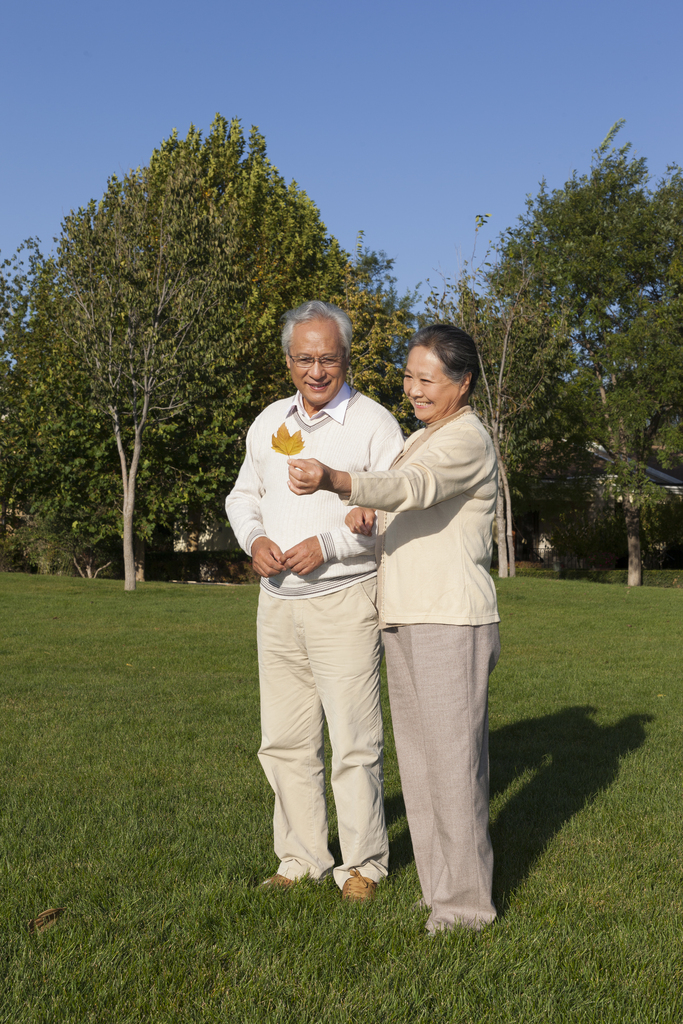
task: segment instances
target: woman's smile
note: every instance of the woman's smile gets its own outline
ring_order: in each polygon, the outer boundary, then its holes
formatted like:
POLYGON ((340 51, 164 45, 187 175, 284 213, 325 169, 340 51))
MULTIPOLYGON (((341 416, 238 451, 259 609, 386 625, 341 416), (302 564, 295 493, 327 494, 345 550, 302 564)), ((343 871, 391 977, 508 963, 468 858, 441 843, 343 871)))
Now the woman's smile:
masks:
POLYGON ((464 405, 468 404, 468 384, 457 384, 444 373, 443 366, 438 356, 431 350, 421 346, 416 346, 410 351, 404 375, 404 391, 413 406, 416 417, 426 424, 436 422, 451 415, 464 405))

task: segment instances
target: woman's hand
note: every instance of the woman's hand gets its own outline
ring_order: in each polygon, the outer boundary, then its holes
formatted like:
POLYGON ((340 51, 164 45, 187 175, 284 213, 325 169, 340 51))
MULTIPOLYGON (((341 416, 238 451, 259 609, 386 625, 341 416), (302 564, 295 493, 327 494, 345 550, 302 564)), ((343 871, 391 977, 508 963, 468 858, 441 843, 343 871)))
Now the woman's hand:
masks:
POLYGON ((289 473, 288 487, 296 494, 301 495, 312 494, 319 490, 325 490, 335 492, 341 497, 348 497, 351 490, 351 480, 348 473, 331 469, 315 459, 288 459, 289 473))
POLYGON ((353 534, 361 534, 367 536, 371 535, 376 516, 376 512, 372 509, 360 507, 356 507, 349 512, 345 519, 345 524, 353 534))

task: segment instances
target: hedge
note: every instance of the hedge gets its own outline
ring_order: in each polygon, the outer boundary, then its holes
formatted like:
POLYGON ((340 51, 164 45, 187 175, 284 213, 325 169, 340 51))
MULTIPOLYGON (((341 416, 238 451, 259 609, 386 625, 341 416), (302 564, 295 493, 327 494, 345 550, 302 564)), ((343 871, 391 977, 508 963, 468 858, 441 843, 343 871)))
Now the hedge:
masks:
MULTIPOLYGON (((516 575, 537 578, 572 580, 583 580, 597 583, 627 585, 628 571, 624 569, 601 570, 597 569, 565 569, 555 570, 547 568, 534 568, 527 566, 516 566, 516 575)), ((643 586, 671 588, 683 588, 683 570, 647 570, 643 570, 643 586)), ((491 575, 498 576, 497 570, 493 570, 491 575)))
POLYGON ((226 552, 171 552, 165 553, 147 552, 145 560, 145 580, 150 581, 259 583, 259 578, 252 569, 250 560, 242 551, 226 552))

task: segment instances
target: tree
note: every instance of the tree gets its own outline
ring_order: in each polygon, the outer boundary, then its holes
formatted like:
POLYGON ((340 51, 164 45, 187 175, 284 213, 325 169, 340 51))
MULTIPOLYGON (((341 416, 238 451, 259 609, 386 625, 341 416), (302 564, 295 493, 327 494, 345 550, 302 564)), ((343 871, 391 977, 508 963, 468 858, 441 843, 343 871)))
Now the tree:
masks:
POLYGON ((61 296, 55 285, 54 268, 42 258, 36 242, 30 240, 4 265, 0 283, 4 297, 0 317, 4 354, 0 384, 3 408, 0 420, 0 495, 3 509, 2 530, 9 548, 19 554, 22 564, 46 564, 56 561, 87 576, 95 576, 111 557, 111 544, 119 535, 118 497, 116 451, 110 431, 88 399, 88 383, 59 328, 61 296))
POLYGON ((611 461, 615 492, 622 507, 627 532, 629 560, 628 582, 631 587, 642 582, 640 539, 641 510, 662 497, 647 478, 646 467, 655 456, 665 465, 680 457, 683 441, 680 410, 683 406, 683 174, 674 165, 653 188, 645 159, 632 157, 630 143, 615 149, 612 144, 623 123, 617 121, 595 153, 590 173, 579 175, 575 172, 562 188, 549 192, 544 182, 537 196, 529 199, 526 213, 506 237, 505 258, 526 262, 555 305, 566 308, 571 337, 578 363, 577 381, 588 398, 587 425, 593 441, 602 445, 611 461))
MULTIPOLYGON (((492 252, 478 265, 466 262, 459 276, 451 280, 445 278, 441 290, 432 290, 426 302, 425 319, 453 323, 467 331, 476 341, 482 378, 473 402, 492 439, 497 461, 500 481, 496 514, 498 541, 499 576, 515 576, 514 538, 510 474, 540 461, 542 452, 548 458, 551 414, 557 412, 570 357, 562 307, 553 308, 535 282, 533 268, 523 259, 500 258, 504 250, 504 240, 499 249, 492 252)), ((478 217, 476 232, 485 224, 485 217, 478 217)))
MULTIPOLYGON (((102 200, 66 218, 57 260, 36 256, 23 275, 7 267, 5 293, 13 295, 13 313, 2 318, 7 356, 2 380, 11 370, 13 394, 22 396, 23 412, 10 418, 27 460, 14 460, 14 504, 64 534, 63 547, 82 546, 81 568, 99 544, 104 562, 110 538, 122 534, 122 482, 130 478, 139 434, 132 531, 138 553, 158 528, 188 527, 198 533, 201 524, 221 517, 224 498, 240 467, 247 428, 265 405, 292 392, 280 342, 282 313, 314 296, 347 305, 355 324, 354 361, 360 385, 390 404, 401 401, 396 367, 383 364, 394 343, 408 333, 405 300, 392 296, 391 259, 365 251, 353 261, 327 232, 316 206, 294 181, 289 184, 267 159, 264 140, 255 128, 246 143, 240 124, 217 116, 205 138, 193 127, 183 140, 174 133, 153 153, 148 168, 111 181, 102 200), (175 364, 167 363, 166 387, 176 381, 181 387, 169 409, 168 397, 151 399, 144 424, 144 387, 126 364, 126 319, 134 309, 139 340, 154 314, 156 272, 164 256, 166 272, 181 249, 182 230, 193 259, 186 272, 199 284, 214 256, 193 217, 232 246, 230 259, 214 267, 213 296, 186 337, 175 364), (95 313, 112 336, 121 360, 119 430, 126 466, 122 462, 102 371, 109 363, 92 361, 110 343, 94 331, 95 313), (176 212, 162 223, 173 244, 160 244, 158 222, 168 201, 176 212), (125 255, 123 262, 116 257, 116 244, 125 255)), ((171 317, 179 310, 172 303, 165 308, 171 317)), ((168 333, 160 332, 159 344, 166 344, 168 333)))
POLYGON ((64 221, 56 259, 57 276, 65 299, 62 329, 80 356, 90 383, 93 403, 110 418, 120 463, 123 492, 123 535, 125 590, 135 589, 134 528, 135 493, 145 431, 151 417, 162 423, 201 393, 217 339, 216 326, 235 280, 233 216, 231 205, 206 194, 202 181, 190 162, 180 161, 165 178, 145 170, 128 173, 121 181, 113 177, 102 200, 70 214, 64 221))
POLYGON ((282 313, 312 297, 328 298, 342 289, 348 257, 328 233, 316 206, 295 181, 288 183, 267 158, 265 140, 255 127, 246 142, 238 119, 229 122, 217 115, 206 138, 192 127, 184 140, 173 133, 152 155, 149 172, 163 179, 179 162, 188 161, 198 170, 205 193, 234 209, 235 250, 233 259, 240 272, 240 287, 222 313, 210 376, 200 402, 190 404, 152 439, 150 471, 157 472, 175 498, 173 513, 176 523, 184 518, 196 534, 200 520, 212 521, 223 516, 223 503, 243 460, 246 431, 255 417, 267 404, 292 392, 280 342, 282 313))
POLYGON ((26 472, 27 450, 30 443, 30 434, 26 429, 24 410, 24 390, 21 386, 21 375, 10 339, 13 326, 22 322, 27 305, 26 290, 27 273, 22 261, 20 249, 12 259, 5 259, 0 266, 0 329, 2 333, 2 346, 0 350, 0 530, 4 536, 9 524, 9 517, 18 502, 26 472))
POLYGON ((395 287, 396 279, 390 274, 394 261, 383 251, 376 252, 362 246, 364 232, 359 232, 355 258, 349 259, 345 267, 344 290, 341 295, 331 295, 330 300, 346 311, 352 321, 353 335, 351 358, 351 372, 354 385, 365 394, 384 405, 397 418, 405 433, 409 433, 418 426, 411 406, 403 391, 403 373, 407 341, 413 330, 415 318, 412 309, 417 299, 417 289, 399 298, 395 287))

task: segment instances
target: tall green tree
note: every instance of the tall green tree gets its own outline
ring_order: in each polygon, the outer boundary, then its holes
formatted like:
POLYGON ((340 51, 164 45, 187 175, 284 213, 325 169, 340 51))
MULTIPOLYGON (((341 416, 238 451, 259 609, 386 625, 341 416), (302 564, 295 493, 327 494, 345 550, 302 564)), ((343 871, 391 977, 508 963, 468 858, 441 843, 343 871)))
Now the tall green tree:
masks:
MULTIPOLYGON (((432 289, 425 306, 424 319, 455 324, 468 332, 478 345, 481 378, 473 402, 492 439, 496 455, 500 482, 496 514, 499 572, 502 577, 515 576, 514 532, 510 478, 548 458, 551 440, 558 444, 557 418, 564 401, 565 378, 571 367, 571 358, 562 304, 553 306, 535 278, 532 265, 525 259, 501 258, 501 248, 488 253, 480 263, 465 263, 458 277, 444 280, 441 289, 432 289)), ((477 217, 476 232, 485 224, 485 217, 477 217)))
POLYGON ((344 289, 341 294, 330 296, 330 300, 346 311, 354 325, 351 358, 351 374, 354 385, 362 392, 387 407, 398 420, 407 435, 419 426, 403 390, 403 374, 407 341, 414 329, 416 319, 413 308, 418 298, 418 290, 409 291, 399 298, 396 286, 396 279, 391 273, 394 262, 384 251, 373 251, 363 245, 363 231, 359 232, 355 256, 347 261, 344 272, 344 289))
POLYGON ((64 298, 61 328, 79 357, 89 382, 93 404, 110 419, 120 462, 123 496, 123 541, 125 589, 135 590, 134 522, 136 486, 146 428, 151 418, 162 423, 202 394, 203 383, 210 372, 219 323, 236 282, 234 216, 230 203, 208 196, 195 166, 189 161, 179 161, 165 178, 145 170, 128 173, 121 181, 113 177, 102 200, 70 214, 63 223, 56 260, 57 278, 64 298))
POLYGON ((24 377, 18 364, 12 340, 17 324, 21 328, 26 313, 27 301, 27 284, 30 274, 24 264, 21 249, 10 259, 4 259, 0 265, 0 334, 2 341, 0 348, 0 531, 4 535, 9 526, 11 513, 21 501, 30 444, 30 429, 27 429, 25 402, 26 389, 22 387, 24 377))
POLYGON ((127 514, 128 574, 131 578, 131 534, 138 552, 157 527, 194 527, 221 517, 224 498, 241 464, 247 428, 264 406, 292 391, 280 344, 281 314, 309 298, 324 298, 348 307, 355 326, 354 361, 359 385, 390 405, 400 404, 401 393, 391 348, 409 332, 405 301, 392 295, 391 259, 364 250, 352 260, 329 235, 315 205, 295 182, 288 183, 267 158, 264 138, 254 128, 246 141, 239 122, 217 116, 205 138, 193 127, 183 140, 174 133, 153 153, 148 167, 110 182, 103 198, 66 218, 56 259, 43 259, 36 253, 29 269, 5 268, 5 294, 14 296, 1 323, 8 355, 1 367, 24 411, 9 418, 26 459, 16 460, 11 503, 67 532, 68 545, 78 542, 92 562, 92 548, 122 534, 127 514))
POLYGON ((268 159, 264 137, 253 127, 247 141, 237 118, 229 122, 218 114, 205 138, 193 127, 183 140, 174 133, 152 154, 149 173, 162 179, 180 162, 188 161, 198 170, 205 194, 234 209, 235 250, 233 258, 240 275, 240 285, 221 315, 211 373, 202 401, 190 404, 158 437, 148 450, 156 455, 151 461, 166 480, 174 479, 176 523, 185 515, 196 532, 200 519, 207 523, 223 516, 223 503, 243 460, 245 435, 253 419, 267 404, 290 393, 291 386, 280 344, 282 313, 310 298, 328 298, 343 288, 348 258, 323 224, 318 208, 295 181, 288 183, 268 159))
POLYGON ((550 192, 544 183, 537 196, 529 199, 525 215, 507 237, 504 258, 529 265, 545 294, 565 309, 578 365, 577 381, 586 397, 587 428, 594 442, 601 445, 613 465, 610 471, 625 520, 629 551, 628 584, 639 585, 642 580, 640 525, 642 509, 662 498, 645 471, 655 456, 665 465, 680 458, 683 442, 681 411, 683 407, 683 174, 674 165, 659 182, 652 181, 645 159, 634 157, 629 144, 616 148, 613 144, 623 122, 617 122, 595 153, 590 171, 582 176, 575 172, 562 188, 550 192))
POLYGON ((120 489, 116 451, 110 429, 89 398, 88 382, 60 328, 62 296, 55 283, 54 266, 42 259, 36 243, 28 242, 3 268, 0 284, 5 299, 0 310, 0 327, 4 351, 0 389, 4 406, 0 422, 0 492, 3 508, 3 528, 15 531, 11 547, 20 547, 31 562, 33 549, 44 549, 46 544, 57 551, 63 564, 70 563, 85 575, 95 575, 106 559, 100 558, 99 548, 119 536, 118 496, 120 489))

